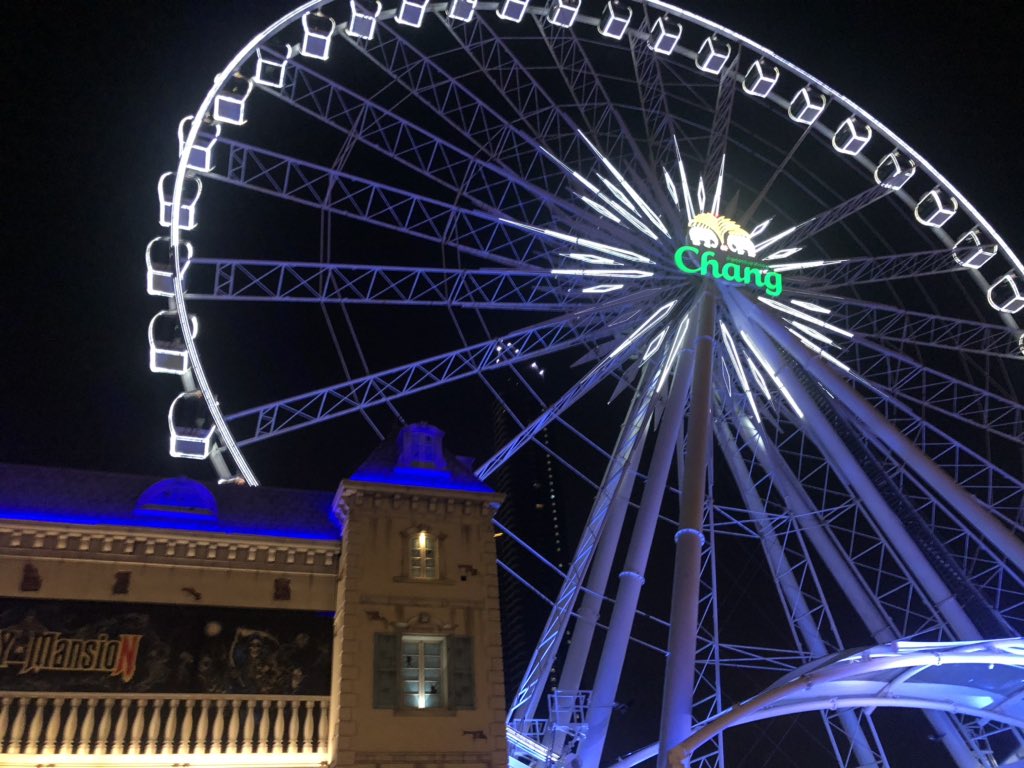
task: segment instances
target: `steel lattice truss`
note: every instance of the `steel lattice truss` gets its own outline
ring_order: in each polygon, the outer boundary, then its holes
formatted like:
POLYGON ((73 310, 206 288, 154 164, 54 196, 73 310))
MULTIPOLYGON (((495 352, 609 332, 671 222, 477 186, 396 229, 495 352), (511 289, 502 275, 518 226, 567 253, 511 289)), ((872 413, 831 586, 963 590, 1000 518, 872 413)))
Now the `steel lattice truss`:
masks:
MULTIPOLYGON (((854 647, 910 640, 941 643, 1024 634, 1024 341, 1014 313, 1024 307, 1024 264, 967 200, 920 155, 848 99, 753 41, 662 3, 611 5, 600 19, 577 15, 568 1, 529 10, 517 24, 513 2, 430 4, 418 25, 410 1, 365 23, 340 17, 321 58, 302 23, 314 2, 269 27, 234 58, 181 133, 180 166, 160 181, 161 221, 170 231, 147 251, 150 292, 171 302, 150 325, 151 368, 180 375, 188 397, 175 400, 168 421, 180 455, 212 458, 220 474, 255 483, 248 447, 285 435, 334 435, 337 421, 383 434, 386 421, 420 417, 416 408, 473 412, 486 402, 513 426, 501 441, 482 442, 481 480, 514 472, 516 455, 534 450, 565 476, 580 538, 566 568, 544 560, 545 543, 498 522, 530 567, 503 566, 547 614, 521 683, 510 694, 508 730, 516 763, 599 766, 613 753, 633 752, 621 768, 689 743, 688 765, 724 768, 740 742, 756 754, 774 748, 774 731, 752 730, 694 741, 690 723, 716 723, 734 701, 752 700, 773 680, 854 647), (275 382, 275 351, 322 337, 340 380, 318 380, 324 367, 298 366, 285 391, 264 392, 250 383, 275 382), (261 312, 281 329, 222 365, 216 334, 261 312), (631 721, 621 699, 633 691, 662 703, 660 720, 631 721), (617 38, 614 23, 626 9, 629 31, 617 38)), ((1024 751, 1019 723, 964 710, 922 714, 951 765, 994 765, 1024 751)), ((891 765, 872 704, 870 708, 824 708, 802 750, 838 765, 891 765)))

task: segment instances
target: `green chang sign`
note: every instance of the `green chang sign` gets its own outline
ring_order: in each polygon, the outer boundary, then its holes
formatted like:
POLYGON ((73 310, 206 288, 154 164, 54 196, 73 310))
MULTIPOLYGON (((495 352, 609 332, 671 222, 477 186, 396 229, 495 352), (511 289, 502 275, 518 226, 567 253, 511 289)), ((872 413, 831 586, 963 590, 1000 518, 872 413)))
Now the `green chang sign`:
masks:
POLYGON ((755 262, 739 259, 731 255, 726 255, 724 264, 719 262, 718 252, 710 250, 704 250, 692 245, 679 247, 675 253, 675 263, 679 270, 687 274, 696 275, 747 285, 752 284, 761 289, 770 297, 776 297, 781 294, 783 287, 782 274, 755 262), (699 266, 689 266, 686 262, 686 255, 693 253, 695 259, 699 259, 699 266))

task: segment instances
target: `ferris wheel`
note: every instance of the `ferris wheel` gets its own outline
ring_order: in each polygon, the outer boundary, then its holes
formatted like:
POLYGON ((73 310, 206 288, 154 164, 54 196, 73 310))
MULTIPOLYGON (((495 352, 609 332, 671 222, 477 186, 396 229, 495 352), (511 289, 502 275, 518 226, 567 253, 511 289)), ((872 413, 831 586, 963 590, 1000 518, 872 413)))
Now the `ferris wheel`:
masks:
MULTIPOLYGON (((178 126, 179 163, 159 180, 160 223, 168 231, 147 246, 148 290, 169 303, 149 324, 151 369, 180 376, 184 387, 168 412, 172 455, 212 461, 222 480, 257 484, 254 465, 268 444, 322 451, 317 431, 341 422, 376 434, 435 390, 457 412, 482 399, 502 405, 516 433, 476 470, 484 481, 521 449, 538 445, 587 491, 582 534, 556 593, 541 595, 549 615, 509 711, 510 746, 521 762, 597 765, 632 749, 627 766, 676 744, 776 678, 857 645, 1012 637, 1024 633, 1024 338, 1016 322, 1024 308, 1024 262, 938 169, 853 102, 758 43, 669 3, 479 0, 324 3, 302 4, 255 37, 226 65, 194 113, 178 126), (656 713, 649 732, 615 724, 624 675, 644 674, 657 669, 645 684, 656 713), (503 382, 527 393, 528 407, 508 402, 503 382), (736 605, 755 612, 764 621, 738 620, 736 605)), ((976 713, 930 711, 926 728, 954 765, 993 765, 1024 748, 1018 730, 976 713)), ((841 765, 889 765, 886 734, 872 707, 811 715, 821 750, 841 765)), ((690 765, 726 765, 731 736, 718 732, 686 753, 690 765)))

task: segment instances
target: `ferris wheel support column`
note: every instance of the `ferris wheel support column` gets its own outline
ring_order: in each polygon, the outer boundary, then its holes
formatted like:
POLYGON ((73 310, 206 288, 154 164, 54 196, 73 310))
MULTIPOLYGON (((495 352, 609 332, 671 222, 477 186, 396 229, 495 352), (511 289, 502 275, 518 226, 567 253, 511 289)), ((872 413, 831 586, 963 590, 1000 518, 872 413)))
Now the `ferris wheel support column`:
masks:
POLYGON ((846 381, 828 365, 799 343, 787 343, 792 339, 779 320, 768 313, 758 311, 758 319, 787 349, 792 356, 835 395, 853 413, 863 426, 894 452, 943 499, 964 515, 975 528, 1003 553, 1019 572, 1024 573, 1024 543, 1006 527, 970 493, 965 490, 933 461, 912 441, 890 423, 846 381))
MULTIPOLYGON (((831 574, 872 637, 879 643, 890 642, 900 639, 891 621, 851 564, 847 556, 825 530, 816 511, 788 465, 771 442, 765 440, 748 417, 742 415, 737 421, 740 432, 753 449, 757 460, 772 477, 772 481, 784 498, 793 520, 824 562, 828 563, 831 574)), ((973 751, 961 729, 950 714, 937 711, 924 711, 923 714, 959 768, 978 768, 982 759, 973 751)))
POLYGON ((668 748, 688 738, 692 728, 692 718, 696 648, 699 618, 700 581, 707 471, 711 434, 712 376, 716 298, 711 289, 705 289, 698 311, 693 374, 686 432, 680 498, 679 526, 675 535, 675 554, 667 661, 659 737, 660 749, 657 766, 666 767, 668 748))
MULTIPOLYGON (((870 513, 880 531, 884 531, 891 545, 905 563, 938 613, 959 640, 980 639, 980 632, 944 581, 922 552, 849 449, 830 424, 795 372, 783 358, 765 330, 748 316, 749 305, 739 305, 732 296, 727 296, 737 322, 756 342, 761 352, 775 370, 802 411, 808 431, 851 493, 855 494, 870 513)), ((787 348, 801 345, 788 343, 791 336, 784 328, 771 337, 787 348)), ((772 319, 760 317, 760 321, 774 330, 767 322, 772 319)))
POLYGON ((598 768, 619 683, 657 521, 660 511, 669 471, 681 428, 693 373, 693 350, 691 342, 680 350, 650 463, 642 496, 616 593, 614 607, 599 662, 587 717, 587 738, 582 742, 579 757, 582 768, 598 768))
MULTIPOLYGON (((812 658, 822 658, 829 653, 818 627, 812 619, 812 612, 794 573, 788 556, 768 518, 763 499, 757 490, 739 452, 732 434, 723 422, 715 426, 719 445, 757 531, 763 548, 794 630, 812 658)), ((850 710, 842 710, 836 714, 843 731, 851 743, 859 765, 865 767, 882 765, 870 744, 854 713, 850 710)), ((758 433, 756 439, 763 441, 763 436, 758 433)))

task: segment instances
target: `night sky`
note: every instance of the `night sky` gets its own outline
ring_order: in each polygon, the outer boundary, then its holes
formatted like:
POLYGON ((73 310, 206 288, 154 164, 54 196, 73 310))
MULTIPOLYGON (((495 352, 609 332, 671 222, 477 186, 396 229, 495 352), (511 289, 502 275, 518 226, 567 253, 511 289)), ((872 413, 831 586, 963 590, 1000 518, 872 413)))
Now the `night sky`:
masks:
MULTIPOLYGON (((4 248, 9 268, 2 284, 3 352, 0 380, 5 407, 0 423, 0 460, 157 474, 186 473, 208 478, 209 468, 166 457, 166 408, 178 389, 173 377, 148 373, 146 325, 161 302, 144 294, 144 246, 157 233, 156 179, 175 163, 177 121, 191 112, 226 59, 257 30, 292 6, 288 3, 221 2, 8 3, 3 35, 4 248)), ((1024 69, 1018 41, 1024 32, 1024 8, 1013 2, 891 4, 838 4, 820 1, 751 4, 692 3, 689 7, 753 38, 815 74, 871 112, 926 156, 973 201, 1010 243, 1024 249, 1020 188, 1024 69)), ((331 487, 337 478, 294 467, 272 473, 276 484, 331 487)))
MULTIPOLYGON (((243 43, 294 3, 192 0, 117 2, 16 2, 6 3, 0 76, 3 80, 3 250, 8 266, 0 290, 2 318, 0 461, 213 479, 208 466, 167 457, 167 407, 180 388, 175 378, 148 371, 146 327, 162 301, 145 293, 144 245, 158 234, 156 184, 160 174, 176 165, 177 121, 193 111, 215 74, 243 43)), ((685 6, 752 38, 827 82, 878 118, 932 162, 1021 254, 1024 250, 1021 179, 1024 168, 1024 64, 1019 49, 1024 30, 1024 5, 1009 1, 839 4, 822 0, 719 4, 705 0, 685 6)), ((334 446, 323 445, 320 460, 308 463, 283 450, 261 474, 274 485, 332 489, 375 444, 361 432, 356 445, 332 460, 334 446)), ((456 450, 475 450, 471 437, 451 434, 456 450)), ((259 336, 238 331, 231 344, 259 344, 259 336)))

